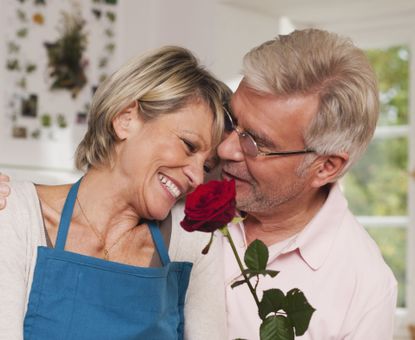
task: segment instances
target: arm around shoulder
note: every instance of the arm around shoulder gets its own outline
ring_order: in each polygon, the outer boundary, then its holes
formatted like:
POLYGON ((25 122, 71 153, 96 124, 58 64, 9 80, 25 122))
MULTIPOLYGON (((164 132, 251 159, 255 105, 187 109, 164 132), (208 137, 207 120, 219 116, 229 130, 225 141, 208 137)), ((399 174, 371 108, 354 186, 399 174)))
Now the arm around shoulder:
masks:
POLYGON ((26 199, 21 199, 25 194, 25 190, 27 183, 16 183, 11 186, 11 196, 9 197, 7 207, 2 211, 0 211, 0 316, 0 339, 23 339, 23 321, 26 308, 26 304, 28 284, 28 268, 30 265, 27 261, 30 252, 29 241, 31 238, 29 234, 30 212, 26 204, 26 199))
POLYGON ((221 237, 219 234, 215 234, 214 239, 208 254, 204 256, 201 252, 209 241, 210 237, 210 233, 195 232, 190 233, 183 230, 179 224, 183 217, 183 206, 179 204, 172 211, 172 234, 169 252, 171 259, 177 261, 188 261, 193 263, 188 289, 185 302, 185 339, 192 340, 208 340, 215 339, 219 340, 226 339, 226 321, 225 298, 224 280, 223 257, 221 237))
MULTIPOLYGON (((199 246, 193 250, 198 254, 198 258, 194 263, 189 286, 188 293, 186 297, 185 313, 186 317, 185 322, 185 339, 192 339, 205 340, 212 339, 226 339, 226 312, 225 301, 224 278, 222 243, 219 235, 215 235, 214 239, 208 254, 204 255, 200 253, 210 237, 204 238, 204 243, 196 242, 199 246)), ((210 234, 202 234, 205 236, 210 236, 210 234)))

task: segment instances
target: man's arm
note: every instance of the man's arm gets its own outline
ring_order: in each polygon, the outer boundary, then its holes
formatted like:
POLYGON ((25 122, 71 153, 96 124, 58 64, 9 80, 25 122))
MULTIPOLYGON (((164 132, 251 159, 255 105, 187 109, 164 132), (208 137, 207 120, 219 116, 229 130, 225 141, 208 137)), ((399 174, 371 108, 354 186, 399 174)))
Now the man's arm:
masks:
POLYGON ((24 200, 18 200, 17 198, 22 196, 23 192, 13 187, 13 194, 9 199, 7 207, 0 214, 0 339, 23 339, 23 321, 26 304, 27 286, 27 257, 28 243, 31 238, 27 228, 28 218, 27 208, 24 204, 24 200))
POLYGON ((349 334, 345 338, 345 340, 355 340, 359 339, 372 340, 389 340, 393 339, 395 313, 395 309, 397 300, 397 286, 395 286, 390 288, 389 292, 379 300, 377 304, 367 310, 359 319, 349 334))
POLYGON ((5 208, 7 201, 7 197, 10 193, 10 188, 7 182, 10 180, 8 176, 4 174, 0 173, 0 210, 5 208))

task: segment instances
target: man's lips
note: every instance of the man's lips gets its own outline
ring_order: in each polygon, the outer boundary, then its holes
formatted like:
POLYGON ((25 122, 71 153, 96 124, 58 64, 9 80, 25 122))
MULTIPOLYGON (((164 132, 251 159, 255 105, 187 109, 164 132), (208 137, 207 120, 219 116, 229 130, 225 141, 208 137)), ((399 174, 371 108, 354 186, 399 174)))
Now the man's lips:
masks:
POLYGON ((235 181, 239 181, 248 182, 248 180, 240 177, 230 172, 223 169, 222 170, 222 178, 227 180, 234 179, 235 181))

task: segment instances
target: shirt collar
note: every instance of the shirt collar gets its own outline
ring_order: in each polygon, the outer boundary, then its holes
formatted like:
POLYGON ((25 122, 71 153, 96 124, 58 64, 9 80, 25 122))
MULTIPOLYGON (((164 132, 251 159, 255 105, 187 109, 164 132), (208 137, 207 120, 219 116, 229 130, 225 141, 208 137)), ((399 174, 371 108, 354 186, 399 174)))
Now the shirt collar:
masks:
MULTIPOLYGON (((347 210, 348 203, 341 191, 339 184, 337 183, 331 186, 329 194, 323 206, 301 232, 293 236, 288 240, 282 241, 284 244, 281 251, 270 253, 268 264, 272 262, 279 256, 298 250, 301 257, 313 270, 318 270, 323 264, 332 246, 342 219, 347 210)), ((246 237, 242 221, 237 224, 230 224, 229 228, 235 243, 239 249, 246 248, 246 237)))
POLYGON ((319 269, 323 264, 332 246, 344 215, 346 213, 348 204, 341 191, 339 184, 335 183, 331 188, 328 196, 324 204, 320 210, 299 234, 294 244, 282 253, 287 253, 296 249, 299 249, 300 254, 304 261, 314 270, 319 269))

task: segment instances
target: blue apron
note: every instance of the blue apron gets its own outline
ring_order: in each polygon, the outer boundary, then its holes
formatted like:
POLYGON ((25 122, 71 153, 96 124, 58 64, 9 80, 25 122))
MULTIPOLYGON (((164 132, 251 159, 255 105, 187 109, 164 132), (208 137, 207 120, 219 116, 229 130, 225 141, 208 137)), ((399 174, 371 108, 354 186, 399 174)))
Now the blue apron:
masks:
POLYGON ((80 180, 70 189, 63 209, 55 248, 39 246, 36 265, 29 300, 28 307, 24 322, 24 339, 32 339, 53 340, 57 339, 96 340, 140 339, 151 340, 183 339, 183 316, 183 306, 192 266, 190 262, 171 262, 158 226, 153 222, 148 222, 155 246, 161 259, 163 267, 137 267, 113 262, 70 252, 64 250, 68 231, 80 180))

